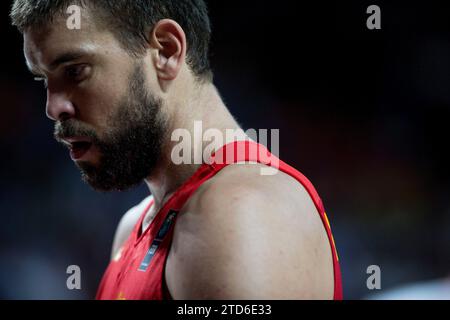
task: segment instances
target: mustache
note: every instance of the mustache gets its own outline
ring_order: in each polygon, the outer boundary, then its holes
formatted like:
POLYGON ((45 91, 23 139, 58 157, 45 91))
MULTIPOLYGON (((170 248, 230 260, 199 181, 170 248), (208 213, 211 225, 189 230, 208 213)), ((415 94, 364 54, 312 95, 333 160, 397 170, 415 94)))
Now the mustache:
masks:
POLYGON ((62 140, 67 138, 74 137, 88 137, 94 143, 99 141, 98 137, 94 129, 93 129, 87 125, 72 119, 70 119, 63 122, 59 121, 55 123, 54 132, 54 137, 58 142, 62 142, 62 140))

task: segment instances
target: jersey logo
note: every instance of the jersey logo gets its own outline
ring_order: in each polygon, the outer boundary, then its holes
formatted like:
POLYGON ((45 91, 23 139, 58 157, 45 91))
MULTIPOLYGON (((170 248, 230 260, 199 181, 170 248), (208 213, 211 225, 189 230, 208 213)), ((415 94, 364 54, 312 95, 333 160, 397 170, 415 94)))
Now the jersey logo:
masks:
POLYGON ((150 264, 152 259, 167 233, 168 233, 173 222, 178 212, 172 210, 168 213, 164 222, 158 232, 157 236, 153 241, 148 251, 140 265, 138 271, 145 272, 150 264))

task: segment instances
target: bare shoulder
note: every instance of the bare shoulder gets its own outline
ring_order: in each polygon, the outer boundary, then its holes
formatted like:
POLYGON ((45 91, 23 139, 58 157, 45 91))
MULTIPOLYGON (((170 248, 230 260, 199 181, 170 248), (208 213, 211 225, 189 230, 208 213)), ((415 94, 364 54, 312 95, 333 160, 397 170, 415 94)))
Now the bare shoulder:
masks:
POLYGON ((128 238, 140 217, 146 208, 152 200, 152 196, 149 196, 142 201, 137 205, 128 210, 123 216, 120 221, 116 230, 114 238, 113 243, 111 254, 111 260, 115 257, 119 250, 128 238))
POLYGON ((313 201, 304 187, 292 177, 281 172, 272 176, 261 176, 260 171, 262 165, 251 164, 229 166, 208 182, 201 186, 182 210, 175 226, 175 233, 167 267, 167 281, 173 297, 179 299, 324 299, 333 297, 334 280, 331 250, 325 229, 313 201))

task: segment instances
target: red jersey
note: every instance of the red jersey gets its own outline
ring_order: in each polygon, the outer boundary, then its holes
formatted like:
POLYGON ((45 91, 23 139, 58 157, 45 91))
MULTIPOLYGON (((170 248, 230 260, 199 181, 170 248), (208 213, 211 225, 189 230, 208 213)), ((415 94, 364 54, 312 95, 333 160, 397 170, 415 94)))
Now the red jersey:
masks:
POLYGON ((201 166, 192 177, 185 182, 171 197, 157 214, 147 229, 141 234, 143 220, 146 214, 153 204, 153 200, 147 204, 128 239, 121 248, 117 257, 111 261, 103 277, 95 299, 118 300, 155 300, 172 299, 168 290, 164 274, 166 261, 170 248, 177 215, 196 190, 206 181, 212 178, 221 170, 230 164, 246 162, 262 163, 290 175, 303 185, 311 197, 319 213, 328 237, 332 253, 334 272, 334 299, 339 300, 343 299, 341 275, 338 256, 329 222, 320 198, 310 181, 302 174, 277 158, 263 146, 254 142, 247 142, 242 141, 229 144, 223 147, 212 156, 209 161, 201 166))

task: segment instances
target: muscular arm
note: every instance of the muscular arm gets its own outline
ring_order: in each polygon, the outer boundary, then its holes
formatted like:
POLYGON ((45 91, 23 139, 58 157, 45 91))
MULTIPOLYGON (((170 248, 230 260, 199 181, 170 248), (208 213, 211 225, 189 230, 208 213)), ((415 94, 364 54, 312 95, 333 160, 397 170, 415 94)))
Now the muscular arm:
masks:
POLYGON ((262 177, 257 173, 259 169, 256 165, 251 168, 246 167, 225 169, 215 179, 200 188, 185 208, 177 221, 174 239, 167 267, 169 288, 174 299, 331 299, 333 295, 333 266, 331 252, 325 229, 318 213, 308 193, 298 182, 283 174, 271 177, 262 177))

